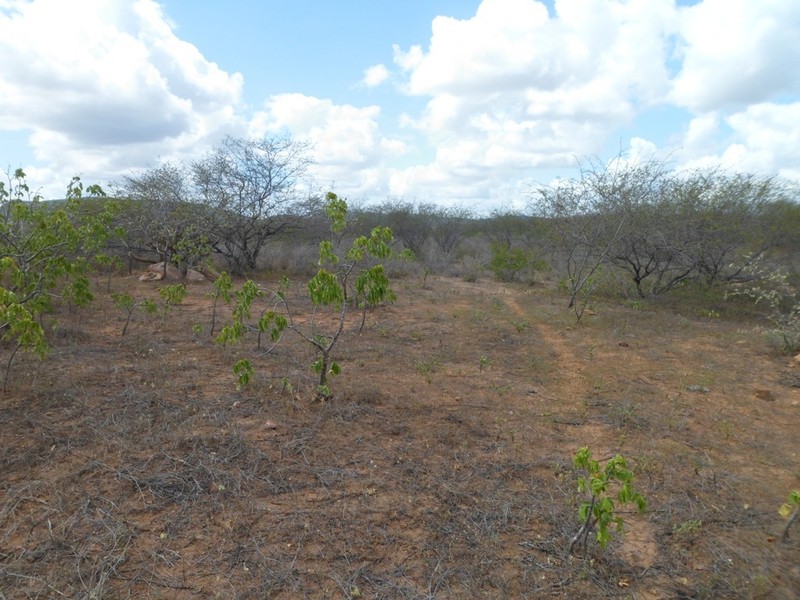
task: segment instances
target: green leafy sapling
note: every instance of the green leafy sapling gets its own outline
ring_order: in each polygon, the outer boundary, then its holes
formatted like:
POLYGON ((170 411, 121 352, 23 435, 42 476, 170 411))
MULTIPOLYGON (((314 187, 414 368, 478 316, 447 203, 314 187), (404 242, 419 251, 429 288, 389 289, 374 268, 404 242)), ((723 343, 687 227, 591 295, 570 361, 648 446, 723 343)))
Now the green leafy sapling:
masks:
POLYGON ((299 334, 314 347, 318 355, 311 367, 319 376, 317 397, 322 399, 331 397, 327 377, 341 373, 341 366, 332 359, 332 352, 343 331, 346 317, 350 304, 348 300, 349 279, 355 275, 355 304, 363 309, 360 330, 363 329, 366 308, 387 301, 393 301, 395 296, 389 285, 383 264, 366 265, 367 260, 386 261, 395 257, 392 247, 393 237, 391 229, 384 227, 374 227, 368 236, 359 236, 353 242, 352 246, 343 257, 336 253, 334 242, 336 236, 341 236, 347 226, 347 203, 332 192, 326 194, 326 213, 331 220, 331 230, 334 240, 325 240, 320 245, 317 274, 309 281, 307 288, 314 310, 310 331, 302 331, 294 324, 289 311, 287 326, 299 334), (331 308, 338 313, 335 330, 324 334, 317 331, 316 317, 318 309, 325 307, 331 308))
POLYGON ((782 534, 782 541, 788 541, 789 531, 792 525, 798 520, 798 516, 800 513, 800 490, 793 490, 788 497, 787 502, 782 505, 779 512, 784 518, 787 518, 787 522, 782 534))
POLYGON ((141 304, 145 312, 151 317, 157 315, 158 311, 158 305, 153 300, 149 299, 144 299, 141 304))
POLYGON ((180 283, 164 287, 159 290, 159 293, 163 300, 165 305, 165 309, 182 303, 188 293, 185 284, 180 283))
POLYGON ((111 296, 116 306, 126 312, 126 320, 121 333, 124 338, 126 334, 134 312, 137 308, 141 307, 148 315, 152 316, 156 315, 158 311, 158 307, 156 303, 149 299, 145 299, 138 301, 131 295, 123 292, 111 293, 111 296))
MULTIPOLYGON (((326 213, 331 221, 331 238, 320 243, 317 273, 309 280, 306 289, 312 308, 311 321, 302 323, 294 319, 286 294, 290 283, 285 277, 276 291, 264 291, 251 281, 246 281, 240 291, 235 292, 236 302, 234 306, 232 322, 224 327, 216 339, 221 344, 233 344, 239 341, 250 331, 258 332, 257 347, 261 351, 263 335, 268 334, 273 346, 280 341, 285 330, 293 331, 313 347, 317 355, 311 367, 318 374, 317 399, 328 399, 331 395, 328 378, 341 373, 341 367, 333 358, 333 351, 344 330, 347 314, 352 307, 356 306, 362 309, 361 329, 364 323, 366 308, 395 298, 382 262, 396 258, 392 247, 393 237, 390 228, 375 227, 369 236, 357 236, 349 250, 343 253, 339 250, 347 225, 347 202, 330 191, 326 197, 326 213), (252 305, 256 298, 266 297, 267 301, 255 325, 250 325, 252 305), (326 312, 334 314, 333 326, 324 332, 321 315, 326 312)), ((240 385, 245 384, 250 374, 242 360, 238 364, 240 385)))
POLYGON ((210 334, 213 338, 215 332, 218 302, 221 298, 226 304, 230 304, 232 297, 233 284, 230 275, 226 272, 222 272, 213 283, 213 291, 208 294, 212 300, 212 314, 210 330, 210 334))
POLYGON ((633 472, 628 469, 626 460, 620 455, 613 457, 601 468, 599 462, 592 459, 591 453, 588 447, 582 447, 576 454, 573 460, 574 467, 584 473, 578 479, 578 492, 588 495, 588 499, 581 502, 578 513, 582 524, 579 531, 569 542, 567 552, 571 553, 576 543, 581 541, 585 553, 590 533, 596 529, 596 538, 602 549, 606 547, 611 538, 611 528, 615 527, 618 532, 623 532, 624 519, 615 512, 620 505, 634 503, 640 513, 644 512, 647 506, 645 498, 633 489, 633 472))
POLYGON ((136 304, 135 299, 129 294, 119 292, 121 293, 112 293, 111 295, 114 302, 117 307, 126 311, 126 320, 121 333, 123 337, 126 335, 136 304))
POLYGON ((253 302, 258 298, 265 294, 256 283, 251 280, 247 280, 243 285, 241 289, 234 292, 235 301, 232 316, 233 320, 230 324, 223 327, 216 339, 217 342, 226 345, 231 345, 236 343, 242 339, 249 329, 248 323, 251 318, 252 306, 253 302))
POLYGON ((262 311, 256 326, 258 334, 257 339, 257 349, 262 350, 262 339, 265 333, 268 334, 273 346, 264 353, 269 353, 280 341, 284 331, 287 327, 289 323, 287 317, 283 314, 277 312, 279 305, 286 303, 285 294, 289 286, 289 279, 284 276, 281 280, 278 290, 270 292, 271 297, 271 301, 262 311))
POLYGON ((248 359, 239 359, 234 365, 233 369, 234 373, 237 377, 237 389, 240 389, 248 384, 254 372, 254 369, 251 363, 248 359))
POLYGON ((58 298, 83 307, 92 300, 88 274, 95 257, 101 253, 108 239, 114 232, 111 223, 116 207, 114 203, 107 200, 102 189, 95 185, 85 186, 76 176, 68 185, 66 202, 46 203, 28 187, 25 173, 19 168, 7 177, 7 182, 0 182, 0 287, 0 339, 11 342, 12 349, 5 363, 4 388, 15 356, 21 348, 43 357, 49 349, 41 323, 41 316, 52 311, 58 298))
MULTIPOLYGON (((222 328, 215 340, 224 345, 232 345, 238 343, 252 327, 248 324, 252 314, 252 304, 258 298, 264 296, 264 292, 253 280, 246 280, 241 289, 233 292, 235 301, 232 313, 232 322, 222 328)), ((248 384, 254 372, 254 367, 249 359, 241 358, 234 365, 234 373, 237 377, 237 389, 240 389, 248 384)), ((217 299, 221 297, 228 302, 231 297, 232 285, 229 275, 223 273, 215 283, 214 301, 215 307, 217 299)))

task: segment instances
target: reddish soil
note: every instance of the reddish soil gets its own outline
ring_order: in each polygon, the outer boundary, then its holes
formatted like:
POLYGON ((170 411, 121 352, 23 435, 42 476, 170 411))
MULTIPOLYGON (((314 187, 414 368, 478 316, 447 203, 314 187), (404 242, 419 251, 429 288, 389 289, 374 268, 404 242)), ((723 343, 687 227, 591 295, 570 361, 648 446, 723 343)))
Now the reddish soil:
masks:
MULTIPOLYGON (((209 337, 211 284, 192 284, 183 304, 156 318, 137 311, 125 337, 120 335, 125 320, 98 280, 96 302, 88 309, 63 309, 52 333, 52 352, 45 361, 19 356, 0 410, 0 598, 743 598, 796 598, 800 589, 800 528, 781 541, 784 522, 777 511, 791 489, 799 488, 800 367, 775 351, 750 323, 650 306, 641 309, 597 302, 579 326, 553 286, 520 287, 444 278, 421 282, 411 278, 399 281, 397 303, 369 312, 363 334, 357 335, 358 315, 353 315, 335 353, 344 371, 332 380, 333 400, 316 402, 311 350, 290 332, 269 356, 257 352, 253 335, 234 348, 222 348, 209 337), (625 532, 602 550, 594 541, 567 556, 565 547, 578 530, 576 479, 571 459, 580 446, 589 446, 597 460, 624 454, 649 505, 643 516, 624 506, 625 532), (251 384, 238 392, 231 366, 243 355, 252 359, 257 371, 251 384)), ((156 284, 115 277, 111 289, 157 300, 156 284)))

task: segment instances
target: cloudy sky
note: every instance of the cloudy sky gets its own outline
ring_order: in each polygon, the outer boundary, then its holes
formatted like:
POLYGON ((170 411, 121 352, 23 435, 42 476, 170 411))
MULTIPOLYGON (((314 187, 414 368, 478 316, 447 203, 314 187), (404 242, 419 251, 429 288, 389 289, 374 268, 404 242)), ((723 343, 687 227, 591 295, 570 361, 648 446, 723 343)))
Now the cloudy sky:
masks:
POLYGON ((290 136, 312 142, 315 182, 354 199, 379 201, 392 197, 482 209, 524 206, 531 183, 577 175, 577 160, 609 160, 621 151, 629 158, 666 158, 678 169, 709 165, 800 180, 800 2, 793 0, 408 0, 397 2, 369 0, 231 0, 227 2, 181 0, 0 0, 0 167, 23 168, 48 197, 60 197, 72 174, 102 185, 132 170, 156 166, 161 160, 189 160, 201 156, 226 136, 290 136))

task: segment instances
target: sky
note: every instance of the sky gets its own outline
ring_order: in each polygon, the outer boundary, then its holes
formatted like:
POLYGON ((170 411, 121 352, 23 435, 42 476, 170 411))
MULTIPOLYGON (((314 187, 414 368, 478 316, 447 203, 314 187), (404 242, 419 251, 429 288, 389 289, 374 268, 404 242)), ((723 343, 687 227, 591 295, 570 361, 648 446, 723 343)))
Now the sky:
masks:
POLYGON ((308 144, 312 163, 308 185, 362 202, 381 202, 389 198, 470 208, 479 212, 524 208, 534 186, 577 175, 580 163, 613 161, 664 160, 675 169, 720 168, 800 181, 800 1, 791 0, 231 0, 0 0, 0 166, 5 171, 22 167, 45 197, 62 197, 73 174, 103 186, 166 161, 190 161, 201 158, 226 137, 286 137, 308 144))

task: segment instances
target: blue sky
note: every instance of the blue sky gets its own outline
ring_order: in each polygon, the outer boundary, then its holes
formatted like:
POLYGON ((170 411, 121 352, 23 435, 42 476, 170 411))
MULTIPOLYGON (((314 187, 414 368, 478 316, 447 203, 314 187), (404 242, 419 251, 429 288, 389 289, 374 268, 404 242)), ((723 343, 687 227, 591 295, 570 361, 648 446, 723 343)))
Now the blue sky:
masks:
POLYGON ((165 160, 190 161, 203 155, 225 136, 290 136, 310 143, 314 164, 308 186, 333 189, 354 200, 379 202, 389 197, 484 209, 525 207, 531 185, 577 175, 577 160, 612 160, 621 150, 624 161, 667 158, 676 169, 718 167, 800 180, 800 3, 795 0, 553 0, 412 0, 382 3, 374 0, 212 1, 166 0, 0 0, 0 150, 2 168, 23 167, 45 196, 58 197, 73 174, 103 185, 165 160))

